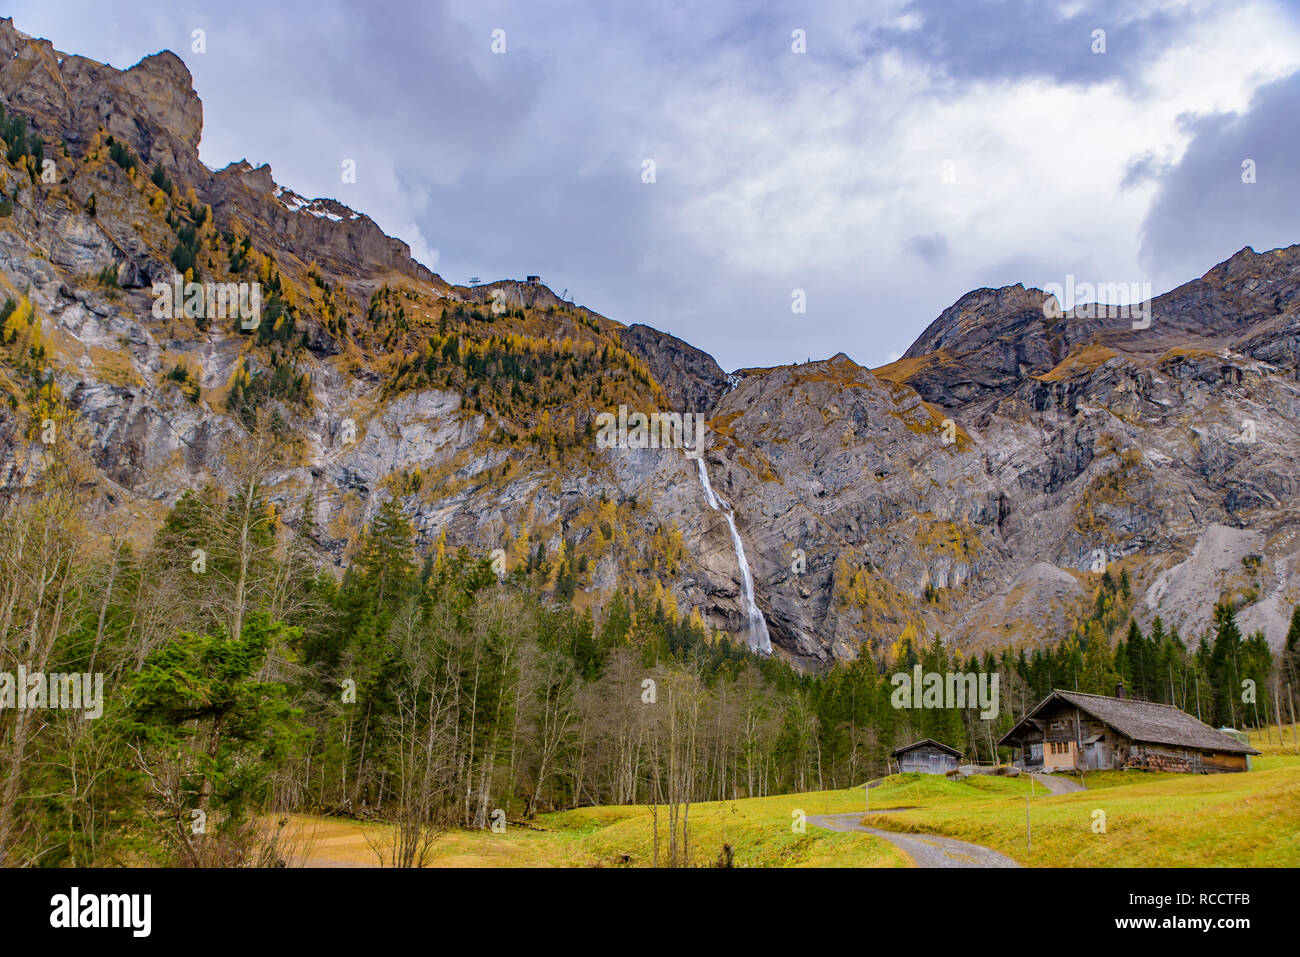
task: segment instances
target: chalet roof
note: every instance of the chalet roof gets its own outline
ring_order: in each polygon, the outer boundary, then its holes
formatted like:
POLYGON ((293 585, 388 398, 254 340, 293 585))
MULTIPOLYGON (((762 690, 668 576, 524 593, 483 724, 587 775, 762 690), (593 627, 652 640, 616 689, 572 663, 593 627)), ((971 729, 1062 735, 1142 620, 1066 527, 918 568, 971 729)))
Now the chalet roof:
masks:
POLYGON ((932 746, 947 752, 956 757, 960 757, 963 752, 942 743, 929 738, 926 738, 908 745, 898 748, 890 753, 894 756, 915 750, 925 746, 932 746))
POLYGON ((1001 740, 1006 740, 1031 718, 1055 700, 1063 700, 1096 718, 1131 740, 1143 743, 1173 745, 1211 751, 1257 754, 1261 753, 1231 736, 1219 732, 1175 706, 1092 694, 1055 690, 1001 740))

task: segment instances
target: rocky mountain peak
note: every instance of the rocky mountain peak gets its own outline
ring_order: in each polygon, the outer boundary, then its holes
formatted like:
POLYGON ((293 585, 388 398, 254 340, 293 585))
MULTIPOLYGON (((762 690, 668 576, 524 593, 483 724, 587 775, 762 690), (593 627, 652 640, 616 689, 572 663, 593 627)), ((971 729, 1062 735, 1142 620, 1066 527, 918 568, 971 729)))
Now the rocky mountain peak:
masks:
POLYGON ((127 70, 116 75, 121 92, 138 104, 147 123, 168 131, 187 146, 197 150, 201 136, 203 123, 202 104, 193 87, 192 76, 182 60, 168 49, 146 57, 127 70))
POLYGON ((228 165, 215 173, 214 178, 236 180, 251 192, 268 195, 274 193, 276 185, 270 165, 265 164, 255 167, 244 158, 228 165))
POLYGON ((905 353, 904 358, 913 358, 946 349, 955 353, 970 351, 1009 331, 1029 314, 1042 315, 1046 295, 1042 290, 1016 285, 976 289, 964 295, 940 314, 905 353))
POLYGON ((727 390, 727 377, 712 356, 676 337, 639 323, 624 327, 620 333, 623 346, 645 360, 677 410, 707 412, 713 409, 719 398, 727 390))
POLYGON ((169 50, 151 55, 124 71, 84 57, 57 52, 48 41, 33 39, 14 28, 11 19, 0 20, 0 88, 9 107, 26 114, 33 130, 62 138, 75 147, 87 145, 100 129, 140 154, 196 180, 207 175, 197 156, 203 121, 202 103, 193 87, 192 76, 182 60, 169 50))

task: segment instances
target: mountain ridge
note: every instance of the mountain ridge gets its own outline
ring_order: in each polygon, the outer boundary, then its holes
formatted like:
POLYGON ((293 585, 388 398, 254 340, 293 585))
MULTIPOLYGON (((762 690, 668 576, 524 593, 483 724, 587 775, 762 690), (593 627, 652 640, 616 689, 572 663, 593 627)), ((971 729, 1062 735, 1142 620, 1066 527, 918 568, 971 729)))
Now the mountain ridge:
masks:
POLYGON ((37 461, 24 420, 62 408, 77 421, 98 477, 101 514, 134 513, 144 535, 184 489, 236 479, 231 457, 262 413, 280 417, 294 435, 293 450, 266 475, 272 501, 293 524, 312 501, 320 556, 345 565, 359 529, 387 497, 400 498, 426 548, 442 542, 527 565, 540 548, 558 590, 566 573, 577 578, 575 600, 597 606, 618 587, 656 587, 716 629, 743 638, 745 624, 736 559, 724 521, 705 504, 694 464, 674 449, 597 449, 591 434, 596 413, 619 408, 708 412, 713 440, 704 458, 715 487, 732 505, 777 650, 811 668, 914 634, 938 632, 970 647, 1065 633, 1089 601, 1097 553, 1134 580, 1136 615, 1189 621, 1209 590, 1241 602, 1243 622, 1280 642, 1279 610, 1300 599, 1300 548, 1286 532, 1297 516, 1295 413, 1300 412, 1300 245, 1256 254, 1248 246, 1192 281, 1151 300, 1151 328, 1069 312, 1054 320, 1044 311, 1045 292, 1021 285, 972 290, 942 312, 898 361, 871 371, 841 353, 823 361, 725 373, 708 353, 645 324, 622 325, 524 279, 456 286, 411 258, 409 246, 335 199, 307 199, 276 183, 270 167, 239 161, 212 172, 197 158, 203 108, 182 60, 164 50, 124 71, 58 52, 0 19, 0 89, 8 115, 27 120, 22 151, 0 169, 11 213, 0 220, 0 295, 10 299, 0 384, 10 401, 0 432, 9 486, 37 461), (180 269, 196 280, 257 280, 265 291, 264 325, 251 332, 211 317, 153 318, 151 288, 180 269), (40 179, 37 152, 55 160, 56 182, 40 179), (1258 536, 1241 556, 1238 531, 1258 536))

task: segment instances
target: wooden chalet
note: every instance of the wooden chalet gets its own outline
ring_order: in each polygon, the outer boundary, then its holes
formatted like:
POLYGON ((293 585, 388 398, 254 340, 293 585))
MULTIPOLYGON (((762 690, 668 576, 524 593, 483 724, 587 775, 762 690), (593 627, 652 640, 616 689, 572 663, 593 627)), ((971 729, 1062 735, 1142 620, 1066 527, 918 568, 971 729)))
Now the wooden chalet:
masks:
POLYGON ((1218 731, 1175 706, 1127 699, 1120 685, 1117 697, 1055 690, 1000 739, 998 744, 1017 748, 1016 765, 1027 770, 1090 770, 1132 768, 1181 772, 1233 772, 1250 770, 1249 756, 1260 753, 1238 739, 1218 731))
POLYGON ((927 738, 894 750, 891 755, 897 760, 900 773, 913 772, 935 774, 944 774, 957 770, 961 751, 927 738))

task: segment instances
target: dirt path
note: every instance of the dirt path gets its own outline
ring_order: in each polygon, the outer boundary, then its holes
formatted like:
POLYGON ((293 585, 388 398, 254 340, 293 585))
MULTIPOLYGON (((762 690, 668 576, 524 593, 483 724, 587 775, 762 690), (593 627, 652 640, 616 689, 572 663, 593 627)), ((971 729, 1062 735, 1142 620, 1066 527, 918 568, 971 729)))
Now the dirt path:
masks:
POLYGON ((1085 785, 1071 776, 1052 774, 1030 774, 1033 780, 1044 787, 1053 794, 1063 794, 1077 792, 1086 790, 1085 785))
POLYGON ((847 814, 809 815, 806 821, 813 826, 832 831, 853 831, 875 835, 893 843, 914 860, 916 866, 923 868, 967 868, 982 867, 1014 868, 1020 866, 1016 861, 989 848, 936 835, 896 833, 867 827, 861 824, 862 811, 847 814))

